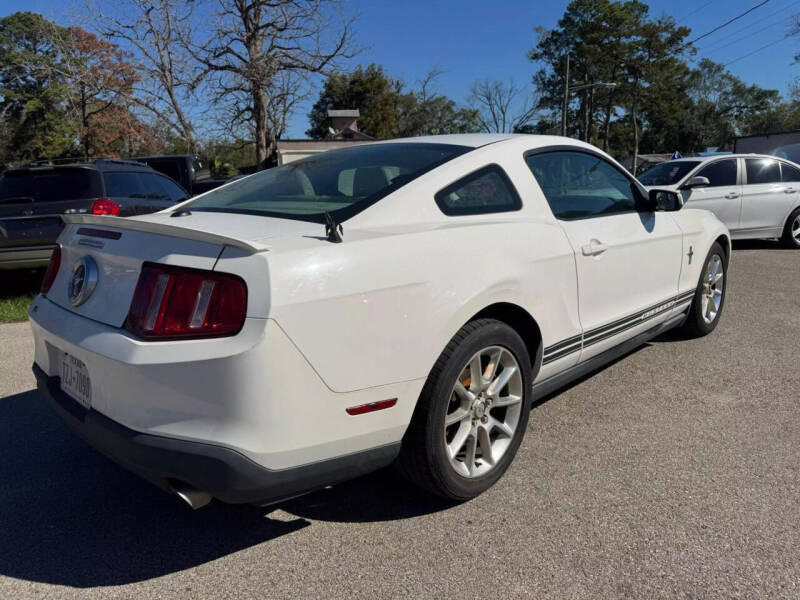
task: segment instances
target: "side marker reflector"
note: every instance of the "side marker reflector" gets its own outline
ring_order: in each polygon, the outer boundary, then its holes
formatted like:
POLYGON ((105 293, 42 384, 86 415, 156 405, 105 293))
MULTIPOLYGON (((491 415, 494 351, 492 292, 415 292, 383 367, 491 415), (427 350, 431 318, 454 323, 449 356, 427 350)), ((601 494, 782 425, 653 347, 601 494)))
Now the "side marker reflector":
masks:
POLYGON ((394 398, 385 400, 359 405, 347 408, 346 411, 348 414, 353 416, 376 411, 391 408, 397 403, 397 398, 394 398))

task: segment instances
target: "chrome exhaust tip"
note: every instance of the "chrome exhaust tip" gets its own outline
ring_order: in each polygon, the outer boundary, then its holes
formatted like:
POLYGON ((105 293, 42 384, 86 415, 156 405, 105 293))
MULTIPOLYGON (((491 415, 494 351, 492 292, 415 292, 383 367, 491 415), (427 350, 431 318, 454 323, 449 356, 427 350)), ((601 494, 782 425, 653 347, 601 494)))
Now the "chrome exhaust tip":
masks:
POLYGON ((176 481, 170 481, 170 489, 179 497, 189 505, 192 509, 196 510, 205 506, 211 502, 212 496, 207 492, 200 490, 182 482, 176 481))

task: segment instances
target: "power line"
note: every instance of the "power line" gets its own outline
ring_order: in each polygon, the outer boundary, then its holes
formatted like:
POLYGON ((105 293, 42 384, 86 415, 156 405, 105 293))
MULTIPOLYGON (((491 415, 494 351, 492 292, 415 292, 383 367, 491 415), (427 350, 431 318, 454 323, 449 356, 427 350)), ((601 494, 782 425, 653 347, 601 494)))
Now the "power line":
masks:
POLYGON ((692 40, 686 43, 687 46, 694 44, 698 41, 708 36, 738 20, 769 2, 771 0, 763 0, 763 1, 744 12, 732 18, 720 25, 692 40))
POLYGON ((687 14, 676 22, 680 23, 683 22, 691 16, 699 12, 708 6, 714 3, 715 0, 710 1, 703 4, 699 7, 687 14))
MULTIPOLYGON (((799 4, 800 4, 800 0, 797 0, 780 9, 769 14, 733 31, 717 40, 717 43, 725 41, 744 31, 749 30, 754 26, 759 24, 777 15, 786 13, 790 9, 799 4)), ((721 47, 722 46, 714 45, 711 48, 702 50, 704 52, 712 52, 721 47)))
POLYGON ((722 45, 718 45, 702 51, 705 54, 710 54, 750 38, 777 25, 781 25, 785 23, 785 17, 780 20, 772 23, 745 36, 740 37, 722 45))
POLYGON ((794 34, 789 33, 777 40, 763 46, 753 51, 739 57, 723 65, 724 67, 728 67, 728 66, 762 51, 779 43, 786 40, 794 34))

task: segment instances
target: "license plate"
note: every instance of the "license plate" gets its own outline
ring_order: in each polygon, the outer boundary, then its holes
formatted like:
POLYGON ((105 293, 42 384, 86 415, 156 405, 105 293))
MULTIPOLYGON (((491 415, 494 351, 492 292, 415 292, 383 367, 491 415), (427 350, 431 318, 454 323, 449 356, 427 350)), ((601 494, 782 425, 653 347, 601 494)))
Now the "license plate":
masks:
POLYGON ((85 364, 78 359, 68 354, 64 353, 61 361, 60 384, 61 389, 87 409, 91 408, 91 381, 85 364))

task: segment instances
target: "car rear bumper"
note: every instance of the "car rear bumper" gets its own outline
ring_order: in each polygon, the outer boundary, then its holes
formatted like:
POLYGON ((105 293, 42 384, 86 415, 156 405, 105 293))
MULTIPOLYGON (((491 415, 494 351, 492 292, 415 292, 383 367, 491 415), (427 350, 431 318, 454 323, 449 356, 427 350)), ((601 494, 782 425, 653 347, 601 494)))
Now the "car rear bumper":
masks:
POLYGON ((230 503, 268 503, 300 494, 361 475, 390 464, 398 454, 400 446, 398 442, 293 468, 274 470, 263 467, 235 450, 216 445, 142 433, 132 430, 94 410, 86 409, 61 390, 58 377, 48 375, 34 362, 33 369, 40 392, 59 416, 78 435, 100 452, 126 468, 168 491, 177 483, 188 484, 220 500, 230 503))
POLYGON ((50 244, 45 246, 22 247, 10 248, 0 248, 0 269, 36 268, 47 266, 53 249, 56 244, 50 244))

